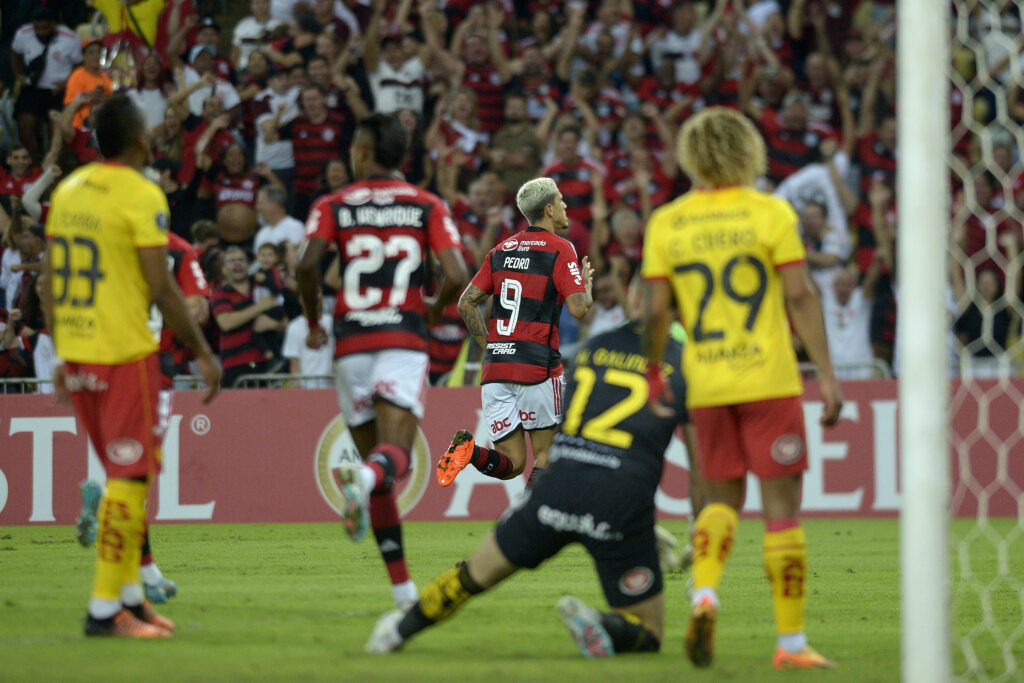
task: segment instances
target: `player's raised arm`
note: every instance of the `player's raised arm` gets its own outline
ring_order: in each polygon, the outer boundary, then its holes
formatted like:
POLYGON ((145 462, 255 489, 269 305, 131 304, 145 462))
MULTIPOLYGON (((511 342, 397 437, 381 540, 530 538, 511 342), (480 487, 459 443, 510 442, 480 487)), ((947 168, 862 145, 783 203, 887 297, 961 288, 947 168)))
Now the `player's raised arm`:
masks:
POLYGON ((594 270, 591 266, 588 256, 584 256, 581 263, 581 275, 585 288, 585 292, 576 292, 570 295, 565 299, 570 312, 576 319, 581 320, 589 313, 593 304, 592 287, 592 282, 594 270))

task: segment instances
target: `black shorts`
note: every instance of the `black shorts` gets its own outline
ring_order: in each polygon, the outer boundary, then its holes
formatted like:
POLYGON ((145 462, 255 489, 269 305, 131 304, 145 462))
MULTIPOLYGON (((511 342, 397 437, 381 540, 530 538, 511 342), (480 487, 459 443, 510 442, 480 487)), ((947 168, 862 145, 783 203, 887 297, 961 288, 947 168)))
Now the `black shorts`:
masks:
POLYGON ((47 112, 51 110, 63 110, 62 93, 55 94, 52 90, 29 87, 25 87, 21 91, 15 103, 15 116, 24 113, 30 113, 43 118, 47 118, 47 112))
POLYGON ((622 479, 619 472, 601 467, 569 465, 550 467, 519 503, 502 517, 495 530, 497 544, 505 556, 514 566, 533 569, 571 543, 580 542, 592 557, 608 604, 614 608, 624 608, 655 596, 662 591, 663 585, 654 532, 654 492, 637 482, 622 479))

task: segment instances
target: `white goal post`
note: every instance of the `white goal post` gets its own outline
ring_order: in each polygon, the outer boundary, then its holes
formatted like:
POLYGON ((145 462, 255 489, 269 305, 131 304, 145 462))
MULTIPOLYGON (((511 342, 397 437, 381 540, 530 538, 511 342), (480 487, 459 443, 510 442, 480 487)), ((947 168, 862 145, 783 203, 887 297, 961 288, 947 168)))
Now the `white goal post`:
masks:
POLYGON ((900 515, 902 679, 907 682, 942 683, 951 680, 949 497, 950 490, 947 343, 949 327, 945 306, 947 286, 947 248, 950 219, 949 175, 946 167, 949 144, 949 2, 945 0, 899 0, 897 11, 897 90, 899 161, 897 169, 897 199, 900 213, 898 248, 899 382, 899 449, 901 460, 902 505, 900 515))

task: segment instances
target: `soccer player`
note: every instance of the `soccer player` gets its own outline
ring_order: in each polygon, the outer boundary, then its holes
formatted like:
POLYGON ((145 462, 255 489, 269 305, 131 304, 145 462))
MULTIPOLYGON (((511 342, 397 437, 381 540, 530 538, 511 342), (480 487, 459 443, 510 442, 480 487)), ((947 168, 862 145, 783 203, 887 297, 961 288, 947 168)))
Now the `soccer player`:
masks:
POLYGON ((592 270, 585 256, 580 267, 573 244, 554 233, 567 229, 566 205, 554 179, 538 177, 524 184, 517 193, 516 204, 531 225, 489 251, 480 269, 459 300, 459 310, 471 335, 484 351, 482 370, 482 401, 485 420, 490 425, 493 444, 501 450, 478 447, 467 430, 457 431, 447 452, 442 455, 437 466, 438 483, 449 487, 461 470, 471 463, 483 474, 500 479, 512 479, 525 469, 527 451, 524 431, 529 433, 535 463, 527 485, 531 485, 547 465, 547 453, 562 415, 563 373, 559 351, 558 323, 564 302, 573 316, 581 320, 592 307, 592 270), (479 306, 493 294, 490 322, 485 323, 479 306))
POLYGON ((828 352, 821 311, 810 280, 804 249, 798 234, 796 212, 784 201, 753 189, 753 182, 765 169, 765 142, 747 119, 735 111, 714 106, 689 119, 680 133, 677 158, 698 187, 656 211, 646 227, 642 275, 651 283, 646 338, 652 399, 659 396, 662 382, 656 361, 663 356, 674 297, 689 337, 682 360, 690 391, 686 402, 697 434, 699 468, 704 480, 705 504, 694 525, 692 614, 685 638, 686 653, 697 667, 709 666, 713 652, 713 631, 719 605, 717 591, 745 495, 746 473, 753 472, 760 480, 765 519, 764 562, 770 583, 778 639, 773 664, 777 667, 830 667, 834 664, 809 647, 804 632, 807 566, 805 536, 798 522, 802 473, 807 467, 800 379, 786 313, 817 368, 825 407, 822 424, 829 427, 838 420, 842 400, 828 352))
POLYGON ((54 191, 47 226, 46 308, 58 358, 64 363, 53 371, 56 398, 72 405, 87 431, 106 472, 107 482, 98 519, 96 573, 84 628, 86 635, 111 635, 142 638, 170 637, 175 625, 156 613, 144 598, 138 572, 146 526, 146 500, 150 482, 160 469, 160 447, 170 408, 169 400, 161 400, 158 342, 147 324, 150 302, 155 303, 169 328, 194 352, 199 371, 209 387, 205 400, 210 401, 219 389, 220 367, 189 313, 167 266, 168 205, 161 189, 138 172, 151 159, 143 116, 125 95, 114 95, 100 106, 95 133, 104 161, 81 166, 54 191))
MULTIPOLYGON (((198 261, 194 247, 176 234, 167 231, 168 269, 181 290, 185 304, 191 318, 201 327, 209 318, 209 287, 198 261)), ((174 336, 170 328, 164 326, 162 316, 157 306, 151 305, 149 321, 150 329, 159 336, 159 354, 161 377, 160 402, 169 401, 175 374, 187 374, 188 350, 174 336)), ((149 530, 147 523, 141 554, 140 574, 146 598, 153 603, 163 603, 177 594, 177 584, 164 576, 153 558, 149 530)), ((91 547, 96 537, 98 507, 103 490, 97 482, 85 481, 81 487, 83 503, 82 512, 76 520, 76 535, 81 546, 91 547)))
POLYGON ((340 408, 364 463, 344 463, 333 472, 344 499, 342 518, 350 538, 359 542, 371 525, 390 578, 396 603, 403 604, 417 599, 405 562, 400 521, 393 485, 409 472, 411 447, 423 412, 422 400, 428 368, 427 325, 437 323, 445 306, 455 300, 468 278, 457 230, 443 202, 433 194, 395 177, 395 170, 405 157, 406 135, 396 115, 373 114, 358 124, 349 153, 356 181, 316 201, 307 220, 306 239, 300 249, 299 292, 310 329, 306 344, 317 349, 327 342, 326 331, 320 327, 320 264, 331 241, 338 245, 342 282, 334 314, 336 384, 340 408), (437 256, 443 276, 436 301, 428 302, 423 293, 429 250, 437 256))
POLYGON ((388 653, 398 649, 415 634, 451 616, 463 603, 523 568, 534 569, 572 542, 582 543, 593 559, 610 612, 601 612, 567 595, 558 602, 559 613, 584 657, 600 657, 629 652, 659 651, 663 630, 664 605, 663 584, 654 530, 655 493, 662 475, 665 452, 677 423, 683 423, 687 444, 692 446, 685 406, 686 388, 678 361, 682 352, 677 342, 669 342, 661 371, 675 401, 672 408, 655 415, 648 401, 647 363, 639 322, 630 322, 586 342, 576 353, 565 396, 568 407, 564 422, 552 445, 550 466, 468 559, 436 577, 422 590, 418 603, 406 610, 391 610, 379 619, 366 646, 367 652, 388 653))

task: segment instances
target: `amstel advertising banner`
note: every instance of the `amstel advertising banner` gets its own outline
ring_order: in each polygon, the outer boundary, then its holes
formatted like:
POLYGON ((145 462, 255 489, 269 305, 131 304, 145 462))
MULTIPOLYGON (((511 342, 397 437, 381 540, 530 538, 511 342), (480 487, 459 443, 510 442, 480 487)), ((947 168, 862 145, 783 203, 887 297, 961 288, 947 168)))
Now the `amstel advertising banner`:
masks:
MULTIPOLYGON (((163 451, 163 471, 153 488, 149 513, 155 521, 264 522, 328 521, 336 518, 337 490, 328 472, 340 460, 357 456, 331 390, 226 390, 210 406, 202 406, 199 392, 177 392, 163 451)), ((844 384, 845 403, 839 425, 826 431, 818 424, 823 408, 815 385, 809 382, 804 402, 810 468, 804 479, 803 510, 807 516, 895 516, 900 505, 897 446, 897 382, 880 380, 844 384)), ((72 523, 80 505, 77 485, 87 477, 102 481, 103 473, 80 423, 48 395, 1 395, 0 400, 0 525, 72 523)), ((980 500, 989 515, 1017 515, 1014 493, 1024 487, 1024 439, 1020 431, 1020 406, 1007 392, 979 382, 968 392, 955 384, 952 405, 954 440, 949 453, 934 456, 952 458, 951 491, 954 513, 964 516, 976 515, 980 500)), ((479 388, 430 388, 426 395, 426 413, 415 445, 412 472, 399 486, 399 504, 406 520, 495 519, 524 488, 524 478, 501 482, 485 477, 469 466, 448 489, 437 485, 433 467, 457 428, 471 429, 479 443, 490 443, 491 428, 481 417, 479 388)), ((680 441, 674 440, 667 454, 667 465, 656 501, 662 517, 688 516, 686 453, 680 441)), ((761 504, 757 485, 749 486, 745 511, 755 514, 761 504)), ((1024 395, 1024 384, 1013 384, 1010 394, 1024 395)))

